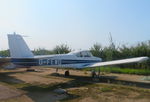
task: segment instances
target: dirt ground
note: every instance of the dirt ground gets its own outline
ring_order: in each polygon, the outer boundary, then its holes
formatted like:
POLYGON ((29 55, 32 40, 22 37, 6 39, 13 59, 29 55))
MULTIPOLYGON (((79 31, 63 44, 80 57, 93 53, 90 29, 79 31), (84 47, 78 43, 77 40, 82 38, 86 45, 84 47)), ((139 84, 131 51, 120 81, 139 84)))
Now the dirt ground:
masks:
POLYGON ((90 75, 91 73, 89 72, 77 70, 69 70, 71 75, 72 76, 66 77, 64 75, 65 69, 59 69, 58 72, 60 74, 56 74, 56 69, 52 68, 43 68, 37 67, 35 72, 27 72, 26 69, 22 68, 13 70, 5 70, 1 69, 0 72, 0 102, 88 102, 141 102, 149 102, 150 100, 150 81, 145 81, 141 79, 145 76, 122 74, 103 73, 99 78, 91 78, 90 75), (61 94, 59 93, 54 92, 55 89, 59 89, 59 88, 67 90, 66 91, 66 92, 61 94))

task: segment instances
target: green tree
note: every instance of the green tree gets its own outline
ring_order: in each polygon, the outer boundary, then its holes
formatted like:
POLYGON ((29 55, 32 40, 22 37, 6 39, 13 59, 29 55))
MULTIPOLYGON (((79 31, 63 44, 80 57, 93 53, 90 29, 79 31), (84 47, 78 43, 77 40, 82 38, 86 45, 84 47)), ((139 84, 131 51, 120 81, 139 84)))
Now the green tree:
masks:
POLYGON ((34 54, 35 55, 46 55, 53 54, 53 52, 49 50, 47 50, 43 48, 37 48, 39 49, 35 49, 32 51, 34 54))
POLYGON ((53 53, 58 54, 63 54, 71 52, 71 50, 69 46, 65 44, 60 44, 62 45, 58 45, 53 49, 53 53))
POLYGON ((99 57, 103 57, 103 49, 101 45, 101 44, 96 43, 90 48, 90 52, 95 56, 99 57))
POLYGON ((3 57, 10 57, 10 55, 9 50, 2 50, 4 51, 0 51, 0 56, 3 57))

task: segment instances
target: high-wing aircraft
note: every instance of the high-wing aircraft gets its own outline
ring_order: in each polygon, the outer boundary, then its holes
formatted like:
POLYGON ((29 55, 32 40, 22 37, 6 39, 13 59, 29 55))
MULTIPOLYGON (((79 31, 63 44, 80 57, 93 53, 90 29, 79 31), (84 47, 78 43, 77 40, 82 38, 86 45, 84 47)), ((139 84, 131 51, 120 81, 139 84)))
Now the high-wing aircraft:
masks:
POLYGON ((78 68, 95 67, 102 66, 113 65, 120 64, 133 63, 140 62, 150 59, 147 57, 141 57, 126 59, 110 61, 106 62, 102 62, 102 59, 97 57, 94 57, 90 52, 85 50, 83 51, 77 51, 71 52, 67 54, 62 54, 50 55, 46 55, 34 56, 32 52, 30 50, 26 43, 21 35, 15 34, 8 34, 8 40, 10 52, 11 58, 11 62, 16 65, 27 66, 25 67, 36 66, 46 66, 60 68, 62 67, 67 68, 78 68))

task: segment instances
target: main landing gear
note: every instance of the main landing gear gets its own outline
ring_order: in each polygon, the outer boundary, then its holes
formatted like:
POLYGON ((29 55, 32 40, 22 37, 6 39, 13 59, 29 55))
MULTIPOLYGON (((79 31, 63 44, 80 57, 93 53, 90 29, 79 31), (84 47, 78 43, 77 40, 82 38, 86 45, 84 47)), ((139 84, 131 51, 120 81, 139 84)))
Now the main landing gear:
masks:
POLYGON ((65 75, 64 73, 65 76, 69 76, 70 74, 69 70, 65 71, 65 75))
POLYGON ((97 75, 96 74, 95 70, 92 70, 91 72, 91 76, 92 78, 96 78, 97 75))
POLYGON ((29 72, 35 72, 35 69, 31 68, 27 68, 26 71, 29 72))
MULTIPOLYGON (((70 73, 68 69, 66 72, 65 70, 64 76, 70 76, 70 73)), ((56 68, 56 72, 58 76, 59 75, 58 70, 58 68, 56 68)))
POLYGON ((91 74, 92 78, 99 78, 100 76, 100 69, 99 67, 98 73, 97 75, 95 69, 91 71, 91 74))

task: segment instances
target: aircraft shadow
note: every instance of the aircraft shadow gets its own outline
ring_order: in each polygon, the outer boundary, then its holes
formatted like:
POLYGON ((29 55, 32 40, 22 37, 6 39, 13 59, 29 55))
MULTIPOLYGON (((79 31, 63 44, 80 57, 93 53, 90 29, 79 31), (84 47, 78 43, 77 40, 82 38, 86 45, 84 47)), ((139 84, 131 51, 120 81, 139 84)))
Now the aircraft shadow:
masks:
POLYGON ((18 71, 16 72, 0 72, 0 82, 3 82, 9 84, 13 84, 24 83, 24 81, 14 78, 16 77, 10 76, 10 74, 23 73, 25 72, 22 71, 18 71))
MULTIPOLYGON (((145 88, 150 88, 150 84, 149 83, 135 82, 121 80, 117 80, 117 77, 115 76, 102 76, 98 78, 96 78, 94 79, 89 76, 83 76, 71 75, 67 77, 62 74, 57 75, 55 74, 51 74, 51 76, 60 77, 69 78, 74 79, 63 83, 59 83, 46 85, 42 85, 36 86, 38 85, 33 85, 21 88, 23 89, 21 90, 24 90, 28 92, 27 95, 33 100, 37 102, 43 102, 43 99, 42 98, 38 98, 38 96, 40 97, 44 97, 44 102, 56 102, 46 98, 47 94, 49 94, 49 92, 53 92, 53 90, 60 88, 65 89, 74 88, 83 87, 87 85, 91 85, 95 83, 107 83, 121 85, 135 86, 145 88)), ((75 99, 80 97, 82 96, 71 94, 67 94, 69 93, 65 94, 69 97, 69 100, 75 99)), ((53 97, 55 97, 54 95, 53 97)))
MULTIPOLYGON (((150 83, 139 82, 133 81, 121 80, 117 79, 117 76, 102 76, 95 78, 93 78, 89 76, 83 76, 72 75, 68 76, 68 77, 73 79, 77 81, 82 81, 83 82, 84 81, 94 83, 107 83, 118 84, 123 85, 134 86, 143 88, 147 88, 150 89, 150 83)), ((53 74, 52 75, 52 76, 61 77, 65 77, 65 78, 67 77, 62 74, 57 75, 53 74)))
MULTIPOLYGON (((33 85, 29 84, 19 89, 23 90, 27 92, 26 95, 30 97, 30 98, 36 102, 56 102, 56 100, 52 100, 49 98, 53 97, 57 98, 59 95, 57 97, 57 93, 56 95, 51 95, 54 93, 53 90, 56 89, 60 88, 65 89, 74 88, 83 87, 87 85, 91 85, 95 83, 106 83, 124 85, 134 86, 144 88, 150 88, 150 83, 146 83, 130 81, 122 80, 118 80, 116 76, 101 76, 98 78, 92 78, 89 76, 85 76, 71 75, 67 77, 62 74, 56 75, 58 74, 51 74, 51 76, 60 77, 69 78, 73 79, 71 80, 63 83, 59 83, 44 85, 33 85)), ((16 72, 10 72, 0 73, 0 81, 3 82, 10 84, 21 83, 26 83, 21 80, 14 78, 16 77, 9 76, 10 74, 17 73, 23 73, 26 71, 20 71, 16 72)), ((69 93, 64 94, 67 95, 69 98, 69 100, 75 99, 81 97, 78 95, 71 94, 69 93)))
POLYGON ((51 96, 49 95, 52 95, 54 96, 52 98, 56 98, 62 95, 66 95, 69 99, 70 100, 81 97, 78 95, 73 94, 69 93, 59 94, 54 92, 55 89, 60 89, 58 88, 66 89, 70 88, 79 87, 87 85, 94 84, 92 83, 83 81, 81 84, 80 80, 71 80, 69 81, 68 81, 64 83, 49 84, 47 85, 29 85, 25 87, 24 87, 20 89, 29 92, 26 95, 30 97, 30 98, 36 102, 43 102, 44 99, 44 102, 56 102, 56 100, 54 100, 50 99, 51 96), (56 94, 54 95, 53 94, 56 94))

